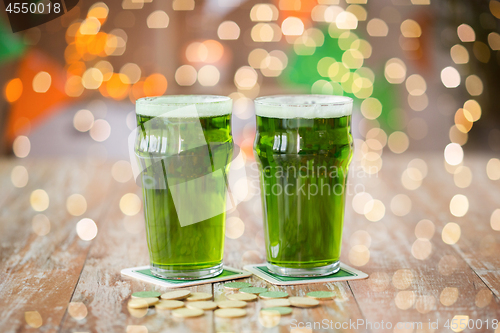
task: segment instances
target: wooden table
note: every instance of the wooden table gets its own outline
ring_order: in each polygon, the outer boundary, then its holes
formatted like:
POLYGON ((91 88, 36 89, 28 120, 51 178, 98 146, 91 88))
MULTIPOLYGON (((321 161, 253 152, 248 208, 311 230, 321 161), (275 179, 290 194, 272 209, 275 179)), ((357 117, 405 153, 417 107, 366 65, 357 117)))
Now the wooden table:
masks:
MULTIPOLYGON (((368 273, 371 278, 357 281, 283 287, 273 286, 256 277, 246 279, 255 285, 277 290, 285 290, 292 295, 302 295, 311 290, 333 290, 338 297, 312 309, 294 309, 292 316, 282 317, 279 323, 259 318, 259 303, 249 303, 247 317, 229 320, 217 318, 210 312, 196 319, 177 320, 168 314, 157 314, 153 308, 146 312, 128 312, 127 302, 132 292, 143 290, 167 290, 121 276, 120 269, 147 264, 148 258, 142 212, 134 216, 125 216, 120 209, 119 202, 124 193, 141 193, 132 180, 121 184, 111 177, 112 163, 97 165, 88 161, 62 160, 4 160, 0 162, 0 241, 0 328, 1 332, 226 332, 355 332, 432 332, 451 331, 443 325, 456 316, 468 316, 477 326, 482 319, 482 329, 465 329, 470 332, 500 332, 491 328, 493 319, 500 319, 500 232, 492 229, 489 221, 494 210, 500 208, 500 181, 491 181, 486 174, 487 156, 468 154, 465 163, 473 173, 472 185, 462 189, 454 185, 453 175, 445 170, 442 155, 394 155, 386 153, 380 174, 367 178, 350 177, 353 184, 362 184, 368 193, 385 205, 385 215, 379 222, 371 222, 353 210, 351 194, 347 200, 342 261, 368 273), (32 229, 32 219, 37 213, 30 206, 31 192, 43 188, 51 198, 48 209, 42 212, 50 221, 50 232, 44 236, 37 235, 32 229), (417 190, 409 190, 402 187, 401 176, 409 161, 416 157, 424 158, 428 167, 428 175, 417 190), (75 229, 76 223, 84 217, 94 220, 98 228, 97 237, 90 241, 80 240, 75 229), (83 194, 87 202, 87 211, 77 218, 69 214, 66 208, 67 197, 75 193, 83 194), (450 200, 456 194, 467 195, 470 207, 466 215, 459 218, 450 214, 450 200), (396 216, 391 209, 391 201, 396 194, 406 194, 411 200, 411 211, 403 216, 396 216), (461 227, 461 235, 457 243, 450 245, 442 241, 441 233, 447 222, 455 222, 461 227), (15 165, 24 165, 30 174, 26 187, 15 188, 11 181, 11 171, 15 165), (436 228, 430 242, 415 237, 415 227, 421 219, 429 219, 436 228), (334 328, 299 329, 299 323, 320 325, 324 319, 334 328), (397 323, 414 323, 423 322, 422 328, 400 328, 397 323), (439 322, 439 329, 428 329, 428 322, 439 322), (359 319, 372 324, 352 326, 359 319), (389 321, 393 328, 386 328, 389 321)), ((224 263, 239 268, 246 264, 264 261, 264 248, 261 220, 260 198, 254 195, 229 216, 238 216, 245 222, 245 233, 238 239, 226 239, 224 263)), ((225 299, 222 284, 216 283, 188 289, 213 293, 216 300, 225 299)), ((427 226, 419 235, 433 231, 427 226)), ((394 209, 401 210, 401 204, 394 203, 394 209)))

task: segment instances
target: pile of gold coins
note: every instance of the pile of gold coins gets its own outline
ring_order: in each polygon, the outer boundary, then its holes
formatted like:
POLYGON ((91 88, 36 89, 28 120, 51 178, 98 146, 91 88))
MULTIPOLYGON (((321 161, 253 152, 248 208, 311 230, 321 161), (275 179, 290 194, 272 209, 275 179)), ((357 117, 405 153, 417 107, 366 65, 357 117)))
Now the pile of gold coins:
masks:
POLYGON ((202 316, 205 311, 214 311, 215 316, 222 318, 232 318, 243 317, 247 315, 245 308, 248 302, 260 299, 262 300, 260 311, 262 315, 279 316, 292 314, 292 307, 307 308, 314 307, 320 304, 319 300, 326 300, 334 298, 335 294, 330 291, 317 291, 308 293, 305 297, 289 297, 288 292, 278 291, 268 291, 267 288, 259 287, 253 287, 250 283, 244 282, 231 282, 224 284, 224 289, 232 291, 236 291, 236 293, 226 295, 227 300, 214 302, 212 294, 200 292, 192 292, 188 290, 178 290, 169 292, 162 294, 155 291, 145 291, 133 293, 131 299, 128 303, 129 309, 146 309, 153 306, 158 310, 172 310, 172 315, 181 318, 186 318, 202 316))

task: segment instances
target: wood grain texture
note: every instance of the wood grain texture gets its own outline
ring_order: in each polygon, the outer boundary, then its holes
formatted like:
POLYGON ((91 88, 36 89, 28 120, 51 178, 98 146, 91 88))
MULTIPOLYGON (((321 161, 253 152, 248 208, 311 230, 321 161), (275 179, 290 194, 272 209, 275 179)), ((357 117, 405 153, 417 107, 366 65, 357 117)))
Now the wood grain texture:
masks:
POLYGON ((3 310, 0 316, 0 325, 4 332, 19 332, 30 331, 32 326, 43 325, 40 329, 47 332, 55 332, 60 325, 86 257, 90 244, 79 239, 76 235, 75 224, 79 219, 68 214, 66 210, 66 198, 71 194, 80 193, 87 197, 89 206, 86 216, 95 220, 104 206, 98 203, 104 201, 109 177, 84 164, 68 161, 59 163, 36 163, 29 169, 31 180, 25 188, 17 189, 18 193, 6 201, 2 209, 2 269, 0 275, 0 306, 3 310), (49 208, 43 212, 50 220, 50 232, 44 236, 39 236, 32 231, 32 217, 37 214, 30 206, 30 194, 35 189, 44 189, 49 196, 49 208), (26 321, 26 312, 36 312, 41 320, 26 321), (89 176, 88 181, 82 182, 84 173, 89 176))
MULTIPOLYGON (((175 319, 169 311, 130 311, 126 306, 132 292, 143 290, 158 290, 162 292, 168 289, 121 276, 120 269, 148 264, 148 256, 142 212, 135 216, 124 216, 119 207, 119 200, 126 192, 140 194, 140 189, 131 181, 122 185, 110 177, 111 163, 102 165, 66 160, 0 160, 0 246, 0 326, 3 332, 186 332, 364 332, 432 332, 424 328, 407 330, 377 329, 373 324, 382 320, 386 323, 439 321, 439 329, 433 332, 448 331, 443 326, 446 320, 463 314, 471 319, 500 319, 500 256, 500 232, 492 230, 489 223, 492 212, 500 206, 500 182, 488 180, 486 173, 487 157, 479 155, 466 159, 465 163, 473 172, 473 183, 464 189, 455 186, 452 175, 445 171, 441 155, 414 156, 407 154, 396 156, 387 154, 384 158, 384 166, 377 177, 352 179, 353 184, 361 184, 374 198, 382 201, 386 208, 384 219, 373 223, 352 210, 352 195, 347 200, 341 261, 354 266, 351 250, 356 243, 356 232, 362 230, 369 234, 369 262, 357 268, 371 275, 368 280, 280 287, 271 285, 255 276, 244 280, 274 290, 284 290, 294 296, 302 296, 312 290, 333 290, 337 296, 334 300, 321 302, 319 307, 311 309, 294 309, 292 315, 282 317, 277 321, 259 315, 260 301, 248 303, 248 316, 237 319, 216 318, 211 311, 196 319, 175 319), (32 220, 37 213, 30 207, 30 195, 34 189, 44 189, 50 197, 50 207, 43 212, 51 221, 51 230, 45 237, 33 233, 32 220), (401 176, 409 161, 418 156, 428 163, 429 172, 419 189, 411 191, 402 187, 401 176), (423 260, 416 259, 411 249, 416 240, 415 227, 421 219, 430 219, 435 227, 429 256, 423 260), (363 321, 372 325, 333 330, 320 327, 311 330, 290 330, 299 323, 320 323, 325 319, 333 324, 363 321), (93 218, 98 228, 97 238, 87 242, 77 236, 74 225, 83 217, 93 218), (66 198, 73 193, 81 193, 87 200, 87 212, 80 217, 70 216, 66 209, 66 198), (456 194, 467 195, 470 210, 460 219, 450 214, 449 201, 456 194), (404 216, 395 215, 391 209, 391 200, 398 194, 405 194, 411 199, 412 209, 404 216), (14 188, 10 178, 12 167, 23 164, 29 171, 29 182, 24 188, 14 188), (457 244, 447 245, 441 238, 441 232, 448 222, 455 222, 461 227, 461 236, 457 244), (37 329, 28 325, 24 313, 37 310, 43 325, 37 329)), ((239 217, 245 224, 243 235, 235 240, 226 237, 224 263, 238 268, 265 260, 260 199, 256 192, 243 202, 227 217, 239 217)), ((229 292, 223 289, 223 283, 214 283, 186 289, 213 293, 215 300, 223 300, 229 292)), ((494 332, 483 328, 468 331, 494 332)))
MULTIPOLYGON (((379 176, 383 181, 377 183, 376 190, 371 188, 371 181, 365 184, 370 193, 385 204, 386 210, 385 216, 381 221, 373 223, 356 218, 359 230, 368 230, 371 236, 370 261, 360 269, 371 275, 370 279, 363 281, 349 281, 362 312, 368 322, 390 322, 395 326, 399 322, 421 322, 425 330, 429 319, 434 322, 438 320, 442 331, 446 320, 451 319, 456 315, 465 315, 472 319, 497 319, 500 312, 500 303, 497 297, 488 297, 489 289, 479 277, 460 250, 460 245, 478 237, 474 228, 484 228, 484 223, 479 225, 466 220, 459 225, 468 225, 468 233, 463 233, 457 245, 446 245, 441 238, 441 232, 446 223, 458 220, 450 214, 449 203, 453 195, 463 192, 454 185, 452 176, 446 173, 440 160, 436 159, 428 161, 429 173, 421 188, 411 192, 404 188, 400 181, 404 163, 386 163, 379 176), (434 223, 436 230, 434 236, 431 240, 432 252, 425 260, 417 260, 412 253, 412 246, 417 239, 414 232, 416 224, 423 219, 429 219, 434 223), (396 216, 391 210, 391 201, 394 196, 401 193, 405 194, 413 201, 411 210, 406 216, 396 216), (442 273, 440 269, 440 261, 452 258, 455 268, 442 273), (405 281, 393 273, 406 268, 413 276, 405 281), (394 181, 388 181, 392 176, 394 181)), ((473 206, 471 201, 471 208, 465 219, 481 209, 481 204, 473 206)), ((382 332, 387 330, 373 328, 373 332, 382 332)), ((346 227, 346 237, 352 231, 346 227)), ((343 262, 349 262, 344 253, 343 262)), ((475 331, 489 331, 483 328, 475 331)), ((349 248, 344 242, 344 249, 349 248)), ((356 214, 348 210, 348 214, 356 214)), ((408 161, 413 157, 409 156, 408 161)))

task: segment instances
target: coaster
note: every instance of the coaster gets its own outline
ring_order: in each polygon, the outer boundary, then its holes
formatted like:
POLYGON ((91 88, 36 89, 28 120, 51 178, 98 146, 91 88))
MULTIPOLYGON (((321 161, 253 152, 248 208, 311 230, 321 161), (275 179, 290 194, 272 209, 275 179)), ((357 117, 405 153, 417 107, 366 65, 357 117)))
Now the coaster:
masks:
POLYGON ((196 280, 180 280, 159 278, 153 275, 150 270, 150 266, 140 266, 142 267, 129 268, 121 270, 121 274, 150 283, 169 288, 176 288, 224 281, 248 277, 252 275, 252 273, 247 272, 226 266, 224 266, 223 272, 219 275, 215 277, 196 280))
POLYGON ((266 264, 246 265, 244 269, 275 285, 288 285, 307 284, 314 283, 333 282, 351 280, 364 279, 368 277, 367 274, 342 263, 340 263, 340 269, 337 273, 329 275, 317 277, 286 277, 274 274, 267 268, 266 264))

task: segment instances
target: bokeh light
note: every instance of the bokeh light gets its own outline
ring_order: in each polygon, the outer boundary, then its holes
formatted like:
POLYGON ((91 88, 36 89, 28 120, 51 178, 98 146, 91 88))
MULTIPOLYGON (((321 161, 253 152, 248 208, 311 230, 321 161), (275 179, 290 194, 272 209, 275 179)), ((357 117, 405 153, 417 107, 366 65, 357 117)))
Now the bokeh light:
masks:
POLYGON ((290 16, 283 20, 281 28, 283 35, 290 36, 301 36, 304 31, 304 24, 301 19, 296 17, 290 16))
POLYGON ((38 328, 42 326, 43 322, 42 318, 39 312, 37 311, 28 311, 24 313, 24 318, 26 322, 27 325, 33 328, 38 328))
POLYGON ((440 294, 440 298, 439 298, 442 305, 446 306, 450 306, 454 304, 457 300, 459 295, 459 292, 457 288, 451 287, 447 287, 442 290, 440 294))
POLYGON ((495 209, 491 216, 490 221, 490 225, 493 230, 500 231, 500 209, 495 209))
POLYGON ((68 312, 70 316, 76 320, 81 320, 85 319, 88 313, 87 307, 81 302, 70 302, 68 306, 68 312))
POLYGON ((500 178, 500 159, 496 158, 493 158, 488 161, 486 168, 486 172, 489 179, 494 180, 499 180, 500 178))
POLYGON ((389 29, 389 28, 385 21, 381 19, 377 18, 372 18, 368 23, 366 28, 369 35, 373 37, 384 37, 388 35, 389 29))
POLYGON ((34 91, 38 93, 44 93, 48 91, 51 85, 52 81, 51 75, 47 72, 44 71, 37 73, 33 79, 32 86, 34 91))
POLYGON ((210 65, 204 65, 198 72, 198 82, 203 86, 214 86, 218 83, 220 78, 220 73, 216 66, 210 65))
POLYGON ((38 214, 33 217, 32 222, 32 226, 33 232, 39 236, 43 236, 47 235, 50 231, 51 229, 51 224, 49 219, 46 215, 42 214, 38 214))
POLYGON ((97 236, 98 230, 96 223, 91 219, 87 218, 82 218, 76 225, 76 231, 79 238, 85 241, 89 241, 93 239, 97 236))
POLYGON ((448 222, 445 226, 442 231, 442 238, 443 242, 450 245, 454 244, 458 242, 461 236, 461 229, 459 225, 453 222, 448 222))
POLYGON ((28 182, 29 178, 29 175, 27 170, 24 166, 18 165, 13 168, 11 172, 11 181, 14 186, 18 188, 21 188, 26 186, 28 182))
POLYGON ((464 24, 459 25, 457 29, 457 34, 459 38, 462 42, 474 42, 476 37, 474 31, 472 27, 464 23, 464 24))
POLYGON ((86 212, 87 208, 87 202, 84 196, 80 194, 72 194, 67 198, 66 203, 66 207, 69 213, 74 216, 80 216, 86 212))
POLYGON ((457 217, 463 217, 467 212, 469 207, 469 203, 468 198, 464 195, 460 194, 456 194, 451 200, 449 205, 451 214, 457 217))
POLYGON ((395 131, 389 136, 388 141, 388 146, 389 148, 393 153, 400 154, 404 152, 408 149, 409 145, 409 139, 407 135, 403 132, 399 131, 395 131))
POLYGON ((81 132, 85 132, 90 130, 94 124, 94 118, 93 114, 89 110, 83 109, 81 110, 80 110, 76 113, 75 114, 73 118, 73 124, 76 130, 80 131, 81 132))
POLYGON ((47 192, 42 189, 37 189, 32 192, 30 196, 30 203, 33 210, 40 212, 45 211, 49 206, 49 197, 47 193, 47 192))
POLYGON ((460 164, 463 160, 464 155, 462 147, 459 144, 455 143, 449 143, 445 148, 444 153, 445 161, 450 165, 451 165, 455 166, 460 164))
POLYGON ((153 29, 160 29, 167 28, 169 24, 169 17, 166 12, 165 12, 161 10, 157 10, 153 12, 147 17, 147 24, 148 28, 153 29))
POLYGON ((142 202, 140 198, 134 193, 127 193, 121 197, 119 204, 120 210, 126 215, 130 216, 134 216, 138 214, 141 210, 142 206, 142 202))
POLYGON ((219 39, 224 40, 236 40, 239 38, 240 34, 240 29, 237 23, 232 21, 223 21, 219 26, 217 32, 219 39))
POLYGON ((446 88, 454 88, 459 86, 461 81, 459 72, 453 67, 449 66, 448 66, 441 71, 441 80, 443 84, 446 88))
POLYGON ((4 95, 6 99, 9 103, 12 103, 16 101, 21 97, 23 90, 23 85, 22 81, 18 78, 15 78, 11 80, 5 85, 4 95))
POLYGON ((393 197, 390 204, 391 210, 396 216, 404 216, 408 214, 410 212, 412 205, 411 199, 406 195, 404 194, 397 194, 397 195, 393 197))
POLYGON ((412 283, 414 279, 414 275, 410 269, 398 269, 394 274, 392 278, 392 283, 394 287, 400 290, 403 290, 409 288, 412 283))
POLYGON ((385 74, 385 77, 389 83, 396 84, 402 83, 405 81, 406 75, 406 66, 404 62, 400 59, 398 58, 392 58, 386 62, 384 74, 385 74))
POLYGON ((97 119, 93 124, 93 125, 90 130, 90 135, 92 139, 98 142, 102 142, 108 139, 111 133, 111 127, 109 123, 106 120, 102 119, 97 119))
POLYGON ((238 217, 232 216, 234 217, 229 217, 226 221, 226 228, 225 233, 226 237, 233 239, 237 239, 242 236, 245 230, 245 225, 243 221, 238 217))
POLYGON ((415 229, 415 236, 420 239, 424 239, 431 240, 435 232, 435 227, 433 222, 427 219, 422 219, 424 220, 419 221, 416 226, 415 229))

